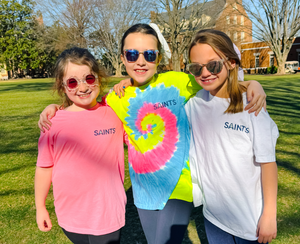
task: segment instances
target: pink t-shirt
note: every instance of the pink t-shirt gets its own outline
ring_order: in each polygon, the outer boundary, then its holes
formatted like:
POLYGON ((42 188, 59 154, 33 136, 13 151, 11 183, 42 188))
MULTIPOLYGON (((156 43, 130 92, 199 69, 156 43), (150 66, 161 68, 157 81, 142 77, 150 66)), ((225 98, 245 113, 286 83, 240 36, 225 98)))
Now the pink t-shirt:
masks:
POLYGON ((125 225, 125 214, 126 196, 123 185, 124 177, 124 162, 123 139, 124 130, 121 122, 111 108, 107 106, 102 106, 98 104, 98 108, 91 110, 87 110, 75 112, 60 110, 52 120, 52 125, 50 130, 41 134, 38 146, 39 153, 38 155, 37 166, 42 167, 53 167, 52 179, 55 209, 59 225, 67 231, 83 234, 101 235, 113 232, 119 229, 125 225))

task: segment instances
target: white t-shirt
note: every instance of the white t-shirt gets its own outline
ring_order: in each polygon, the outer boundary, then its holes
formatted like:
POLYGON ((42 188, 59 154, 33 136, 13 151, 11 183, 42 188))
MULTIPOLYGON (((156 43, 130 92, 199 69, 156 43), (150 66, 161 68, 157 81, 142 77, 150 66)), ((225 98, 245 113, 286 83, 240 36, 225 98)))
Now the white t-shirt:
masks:
MULTIPOLYGON (((257 117, 252 113, 250 114, 246 111, 234 114, 224 113, 229 104, 227 99, 212 96, 208 91, 200 90, 195 97, 191 98, 185 107, 188 118, 191 126, 192 134, 190 152, 190 163, 192 178, 194 203, 197 207, 203 203, 203 212, 206 219, 221 229, 231 234, 247 240, 256 240, 256 230, 258 221, 262 212, 263 203, 261 181, 261 172, 260 163, 275 162, 275 149, 276 141, 279 135, 277 127, 273 120, 269 117, 268 113, 262 110, 257 117)), ((246 98, 246 93, 243 93, 244 107, 247 103, 246 98)))

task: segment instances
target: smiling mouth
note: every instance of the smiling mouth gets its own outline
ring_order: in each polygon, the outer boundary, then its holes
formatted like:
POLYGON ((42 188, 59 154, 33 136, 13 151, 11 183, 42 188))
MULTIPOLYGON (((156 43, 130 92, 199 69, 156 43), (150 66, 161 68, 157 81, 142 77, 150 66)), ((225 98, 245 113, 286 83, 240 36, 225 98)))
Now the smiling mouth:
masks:
POLYGON ((137 70, 133 70, 138 73, 144 73, 148 71, 145 69, 135 69, 137 70))
POLYGON ((81 97, 82 98, 88 97, 92 92, 91 90, 90 92, 83 94, 78 94, 77 96, 81 97))
POLYGON ((216 78, 211 78, 209 79, 204 79, 206 80, 201 79, 201 82, 205 83, 209 83, 213 82, 216 78))

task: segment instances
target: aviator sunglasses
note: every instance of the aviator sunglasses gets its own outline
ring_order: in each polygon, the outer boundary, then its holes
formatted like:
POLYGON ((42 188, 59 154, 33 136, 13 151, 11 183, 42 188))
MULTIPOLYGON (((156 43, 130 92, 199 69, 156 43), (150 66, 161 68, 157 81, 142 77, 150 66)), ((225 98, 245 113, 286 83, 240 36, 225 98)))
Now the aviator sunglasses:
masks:
POLYGON ((187 67, 189 72, 194 76, 200 76, 202 73, 204 65, 208 71, 212 74, 215 75, 221 72, 223 67, 223 65, 226 60, 220 59, 222 60, 215 61, 211 61, 206 64, 192 63, 188 64, 188 66, 187 67))
POLYGON ((154 62, 156 60, 157 56, 158 50, 146 50, 142 52, 139 51, 134 49, 126 49, 124 52, 125 57, 128 62, 136 62, 138 60, 139 56, 139 54, 143 54, 146 61, 149 62, 154 62))
POLYGON ((95 84, 96 80, 97 76, 96 78, 93 74, 87 74, 85 78, 81 79, 76 78, 74 77, 70 78, 64 83, 62 84, 65 86, 70 90, 74 90, 78 88, 78 87, 81 82, 87 84, 89 86, 94 86, 98 84, 95 84))

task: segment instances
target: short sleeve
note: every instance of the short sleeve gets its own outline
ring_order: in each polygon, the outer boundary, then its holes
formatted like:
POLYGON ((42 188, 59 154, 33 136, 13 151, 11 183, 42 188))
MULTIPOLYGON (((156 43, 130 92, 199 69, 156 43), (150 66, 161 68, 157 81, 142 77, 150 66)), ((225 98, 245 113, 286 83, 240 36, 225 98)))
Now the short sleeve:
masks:
POLYGON ((160 75, 162 78, 161 83, 162 81, 165 85, 170 86, 172 85, 178 88, 180 92, 180 96, 181 96, 185 97, 184 104, 192 97, 201 89, 202 89, 200 85, 195 81, 194 76, 182 72, 178 72, 170 71, 168 72, 160 75))
POLYGON ((275 152, 276 142, 279 136, 279 132, 277 126, 266 111, 262 110, 256 117, 254 113, 250 113, 251 125, 252 126, 250 136, 252 141, 255 158, 256 163, 261 163, 276 162, 275 152))
POLYGON ((41 133, 38 143, 38 151, 37 166, 40 167, 49 167, 53 166, 54 163, 53 158, 53 143, 51 143, 50 138, 50 131, 46 131, 45 133, 41 133))

